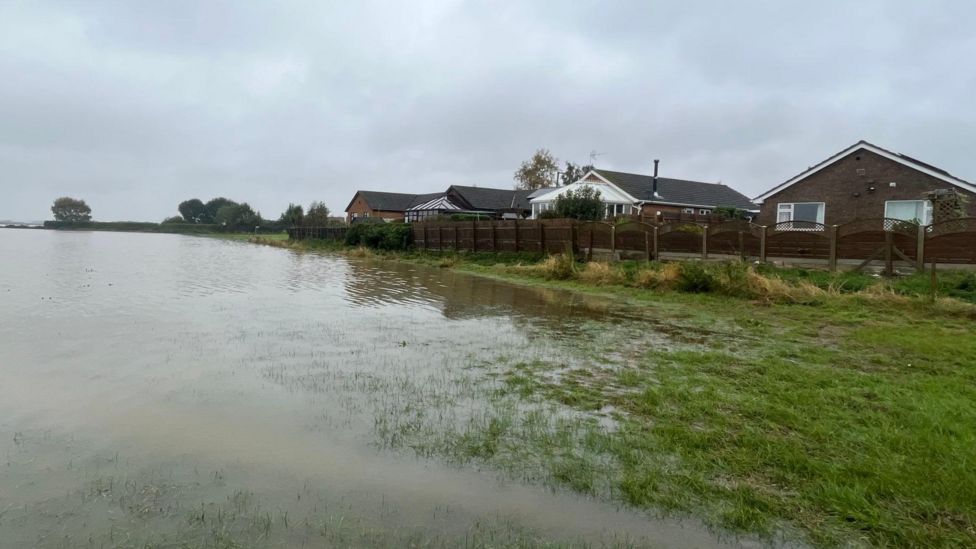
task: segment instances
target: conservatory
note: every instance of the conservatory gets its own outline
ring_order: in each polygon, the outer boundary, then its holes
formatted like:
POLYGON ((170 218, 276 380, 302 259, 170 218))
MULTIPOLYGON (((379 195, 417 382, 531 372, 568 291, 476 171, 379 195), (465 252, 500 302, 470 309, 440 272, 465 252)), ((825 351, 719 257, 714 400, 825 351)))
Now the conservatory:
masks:
POLYGON ((629 215, 637 213, 639 209, 635 204, 635 199, 614 186, 592 181, 581 181, 561 187, 543 190, 547 192, 538 193, 530 199, 532 219, 538 219, 542 213, 554 209, 557 198, 570 191, 574 192, 585 186, 599 191, 599 196, 605 207, 605 217, 610 218, 622 215, 629 215))

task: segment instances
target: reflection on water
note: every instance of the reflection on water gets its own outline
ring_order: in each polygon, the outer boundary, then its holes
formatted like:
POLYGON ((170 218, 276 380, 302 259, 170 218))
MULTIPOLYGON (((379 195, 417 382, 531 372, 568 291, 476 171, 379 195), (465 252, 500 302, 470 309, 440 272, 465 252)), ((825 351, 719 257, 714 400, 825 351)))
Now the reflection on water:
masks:
POLYGON ((359 545, 386 546, 420 542, 455 546, 480 535, 502 545, 530 531, 546 539, 585 543, 656 542, 666 546, 715 546, 721 541, 696 524, 662 520, 573 495, 498 480, 498 476, 376 450, 375 419, 399 399, 398 391, 414 386, 435 393, 456 384, 457 369, 514 355, 527 359, 569 355, 559 341, 606 317, 613 305, 564 293, 525 288, 425 267, 361 261, 203 238, 166 235, 0 230, 0 451, 8 462, 0 471, 0 547, 140 546, 165 540, 201 544, 214 542, 220 532, 243 532, 254 546, 359 545))

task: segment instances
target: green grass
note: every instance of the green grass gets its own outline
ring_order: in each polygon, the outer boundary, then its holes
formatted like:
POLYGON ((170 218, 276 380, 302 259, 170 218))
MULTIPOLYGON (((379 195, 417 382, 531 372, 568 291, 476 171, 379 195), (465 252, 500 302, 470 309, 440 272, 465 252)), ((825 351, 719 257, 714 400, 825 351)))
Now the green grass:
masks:
POLYGON ((214 238, 230 240, 249 241, 259 241, 263 243, 272 243, 287 242, 289 238, 287 232, 279 232, 281 233, 264 234, 256 236, 252 233, 212 233, 201 235, 214 238))
MULTIPOLYGON (((616 431, 589 431, 591 456, 579 451, 573 475, 566 472, 566 461, 554 458, 545 466, 560 484, 588 493, 595 481, 589 468, 606 461, 611 495, 634 505, 697 514, 730 529, 769 534, 784 525, 800 528, 815 545, 829 546, 853 542, 897 546, 971 546, 976 543, 976 346, 971 318, 929 309, 891 310, 882 304, 849 302, 831 307, 778 306, 748 310, 754 321, 776 327, 774 336, 751 339, 748 345, 708 345, 703 348, 647 349, 634 364, 609 367, 592 364, 566 373, 562 364, 516 364, 502 378, 522 398, 542 398, 585 413, 611 406, 619 423, 616 431)), ((703 296, 694 314, 711 316, 718 323, 740 314, 734 300, 703 296)), ((544 447, 560 439, 539 439, 514 431, 509 435, 525 448, 544 447)), ((580 440, 568 440, 566 448, 547 450, 554 455, 580 449, 580 440)))

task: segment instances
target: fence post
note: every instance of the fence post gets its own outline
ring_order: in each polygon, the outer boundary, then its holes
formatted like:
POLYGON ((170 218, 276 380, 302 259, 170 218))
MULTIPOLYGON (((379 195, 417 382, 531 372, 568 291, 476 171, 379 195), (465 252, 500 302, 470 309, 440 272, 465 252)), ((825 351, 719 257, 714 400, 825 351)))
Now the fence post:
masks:
POLYGON ((916 270, 919 272, 924 272, 924 255, 926 228, 922 225, 918 225, 917 244, 917 248, 916 252, 917 256, 916 261, 916 270))
POLYGON ((492 252, 496 252, 497 250, 496 223, 495 220, 491 220, 491 230, 492 252))
POLYGON ((648 233, 645 226, 644 235, 645 261, 650 262, 651 260, 650 236, 648 233))
POLYGON ((519 230, 518 219, 514 219, 514 236, 515 252, 518 253, 520 248, 519 243, 519 230))
POLYGON ((456 254, 459 250, 459 233, 458 226, 455 224, 453 227, 454 249, 454 250, 456 254))
POLYGON ((440 225, 438 225, 438 251, 443 251, 443 227, 440 225))
POLYGON ((594 237, 593 228, 595 223, 591 221, 590 226, 589 239, 589 243, 587 255, 587 260, 588 262, 592 260, 592 256, 594 241, 594 237))
POLYGON ((428 239, 428 228, 426 224, 424 224, 423 226, 423 230, 424 252, 428 251, 429 246, 428 239))
POLYGON ((577 221, 571 221, 570 229, 571 235, 570 233, 571 249, 574 257, 579 254, 578 227, 577 221))
POLYGON ((767 253, 766 249, 768 226, 762 226, 762 230, 760 240, 760 262, 765 264, 767 257, 767 253))
POLYGON ((837 251, 838 229, 838 225, 833 225, 831 228, 829 254, 829 269, 832 271, 836 271, 837 267, 837 251))
POLYGON ((541 219, 537 222, 539 223, 540 243, 540 251, 544 256, 547 252, 546 247, 544 223, 541 219))
POLYGON ((472 252, 477 252, 477 236, 478 229, 477 224, 477 220, 472 220, 472 252))
POLYGON ((659 226, 654 224, 653 231, 653 259, 658 261, 659 257, 659 226))
POLYGON ((707 225, 702 226, 703 230, 702 235, 702 259, 707 259, 708 257, 707 239, 708 231, 709 226, 707 225))
POLYGON ((892 249, 893 245, 892 232, 886 229, 885 234, 885 274, 887 276, 893 276, 893 266, 892 249))
POLYGON ((615 232, 616 224, 610 226, 611 253, 611 260, 614 259, 616 248, 616 239, 615 232))

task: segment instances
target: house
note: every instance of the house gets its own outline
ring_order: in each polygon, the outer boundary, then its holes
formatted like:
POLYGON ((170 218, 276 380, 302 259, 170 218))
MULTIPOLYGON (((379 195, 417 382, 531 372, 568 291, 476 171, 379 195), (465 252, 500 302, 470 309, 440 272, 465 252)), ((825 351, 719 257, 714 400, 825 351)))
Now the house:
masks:
POLYGON ((953 176, 946 171, 908 156, 887 150, 862 140, 769 190, 754 200, 761 206, 757 222, 769 226, 779 223, 791 230, 822 230, 825 225, 838 225, 857 220, 888 218, 920 223, 926 225, 949 217, 976 216, 976 185, 953 176))
POLYGON ((723 184, 657 177, 657 164, 655 160, 655 174, 651 176, 592 168, 577 182, 534 195, 530 200, 533 218, 537 218, 542 212, 554 208, 556 199, 569 191, 585 186, 596 188, 606 206, 606 218, 621 215, 641 215, 657 219, 677 218, 683 215, 709 217, 716 208, 733 208, 752 213, 758 211, 758 207, 746 196, 723 184))
POLYGON ((356 220, 371 218, 377 218, 387 221, 403 220, 407 210, 413 206, 427 202, 442 195, 444 193, 415 194, 371 191, 360 190, 356 192, 349 204, 345 210, 347 222, 352 223, 356 220))
POLYGON ((357 191, 346 210, 348 221, 370 218, 379 218, 385 221, 404 220, 408 222, 446 215, 459 214, 469 214, 483 216, 490 218, 519 218, 528 216, 530 209, 528 198, 530 191, 454 185, 441 193, 414 194, 368 191, 357 191))
POLYGON ((516 219, 527 217, 530 211, 529 196, 533 191, 452 185, 442 194, 428 201, 411 207, 406 213, 406 221, 411 222, 444 215, 461 214, 484 216, 488 218, 516 219))

